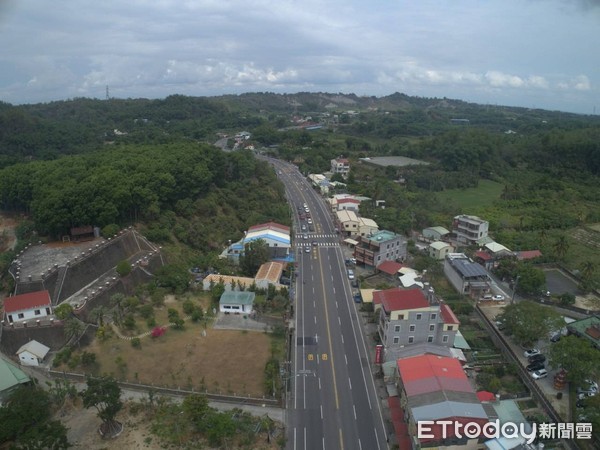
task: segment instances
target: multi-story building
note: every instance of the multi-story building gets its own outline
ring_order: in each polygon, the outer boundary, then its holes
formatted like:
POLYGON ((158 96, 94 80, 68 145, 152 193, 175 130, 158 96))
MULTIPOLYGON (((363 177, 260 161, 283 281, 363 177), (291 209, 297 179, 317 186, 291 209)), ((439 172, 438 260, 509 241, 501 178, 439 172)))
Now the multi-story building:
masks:
POLYGON ((385 351, 386 360, 393 359, 396 350, 408 345, 426 343, 452 347, 459 327, 459 321, 448 305, 438 301, 432 288, 428 288, 426 293, 421 288, 402 289, 401 287, 373 292, 373 301, 379 310, 378 332, 385 351))
POLYGON ((331 172, 335 174, 341 174, 345 179, 350 171, 350 167, 348 159, 339 157, 331 160, 331 172))
POLYGON ((407 255, 407 240, 402 236, 386 230, 382 230, 368 236, 357 236, 357 243, 354 250, 354 254, 357 264, 360 264, 371 267, 375 267, 387 260, 394 261, 404 261, 407 255))
POLYGON ((433 355, 422 355, 397 360, 398 378, 398 388, 400 404, 404 412, 404 419, 407 424, 407 435, 412 437, 412 447, 416 449, 420 448, 457 449, 478 449, 487 440, 481 428, 490 421, 490 416, 479 399, 458 359, 433 355), (453 423, 478 423, 479 433, 457 433, 454 426, 447 427, 447 432, 443 431, 441 424, 432 425, 427 434, 417 435, 418 423, 424 420, 453 423))
POLYGON ((459 244, 468 245, 477 245, 478 241, 488 236, 489 222, 483 220, 476 216, 464 215, 458 215, 453 219, 452 232, 456 235, 456 240, 459 244))

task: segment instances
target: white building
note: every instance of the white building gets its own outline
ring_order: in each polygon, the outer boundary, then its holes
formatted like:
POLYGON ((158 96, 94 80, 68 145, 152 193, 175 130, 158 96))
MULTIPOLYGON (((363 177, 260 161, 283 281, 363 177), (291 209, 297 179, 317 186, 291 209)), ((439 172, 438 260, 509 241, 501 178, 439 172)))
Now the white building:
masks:
POLYGON ((489 222, 481 219, 477 216, 465 215, 460 215, 453 218, 452 232, 456 235, 456 239, 459 244, 468 245, 476 245, 479 241, 488 236, 489 222))
POLYGON ((32 340, 27 343, 19 348, 19 350, 15 353, 18 355, 21 365, 30 366, 39 366, 43 360, 50 350, 50 348, 46 346, 35 340, 32 340))
POLYGON ((48 291, 38 291, 34 292, 18 295, 4 299, 4 320, 10 324, 17 322, 32 320, 37 320, 52 315, 52 306, 50 297, 48 291))
POLYGON ((335 159, 331 160, 331 172, 335 174, 336 173, 341 174, 344 178, 348 175, 350 168, 350 167, 348 159, 339 157, 335 159))

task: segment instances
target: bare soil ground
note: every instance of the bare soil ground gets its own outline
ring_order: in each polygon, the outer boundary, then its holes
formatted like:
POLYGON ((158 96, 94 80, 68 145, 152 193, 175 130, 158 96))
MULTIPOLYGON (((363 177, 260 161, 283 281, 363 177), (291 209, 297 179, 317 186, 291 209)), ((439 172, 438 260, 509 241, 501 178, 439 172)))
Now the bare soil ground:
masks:
POLYGON ((184 330, 168 329, 164 335, 158 338, 147 337, 141 339, 141 349, 133 348, 130 341, 118 339, 115 335, 104 342, 94 341, 92 345, 84 350, 95 353, 99 364, 99 374, 111 373, 118 378, 150 385, 200 389, 227 394, 247 395, 260 397, 264 394, 263 384, 265 363, 269 360, 271 344, 269 335, 262 332, 208 329, 203 337, 204 326, 187 321, 184 330), (117 356, 126 364, 126 368, 120 368, 117 356))
POLYGON ((8 250, 13 249, 16 243, 15 229, 18 223, 16 219, 10 215, 4 214, 0 214, 0 251, 4 251, 8 250))

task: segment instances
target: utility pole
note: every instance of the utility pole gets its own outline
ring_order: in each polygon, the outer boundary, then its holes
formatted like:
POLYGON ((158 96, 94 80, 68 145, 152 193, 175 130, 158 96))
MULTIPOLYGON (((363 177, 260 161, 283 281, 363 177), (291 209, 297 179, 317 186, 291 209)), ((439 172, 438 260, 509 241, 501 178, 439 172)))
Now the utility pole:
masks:
POLYGON ((517 275, 515 282, 513 286, 513 288, 511 300, 511 304, 515 303, 514 302, 514 299, 516 291, 520 277, 520 275, 517 275))
POLYGON ((106 85, 106 100, 109 100, 110 99, 109 92, 109 87, 110 86, 106 85))

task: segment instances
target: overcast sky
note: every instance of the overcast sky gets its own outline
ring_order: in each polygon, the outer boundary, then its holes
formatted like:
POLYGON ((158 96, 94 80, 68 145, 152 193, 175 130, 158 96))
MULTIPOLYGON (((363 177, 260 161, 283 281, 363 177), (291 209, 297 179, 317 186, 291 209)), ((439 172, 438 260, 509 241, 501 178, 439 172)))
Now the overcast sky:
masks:
POLYGON ((191 0, 0 0, 0 100, 14 104, 43 102, 78 97, 105 98, 107 84, 112 98, 163 98, 171 94, 202 96, 262 91, 289 93, 304 91, 337 92, 382 96, 398 92, 426 97, 446 97, 486 104, 522 106, 600 115, 600 0, 191 0))

